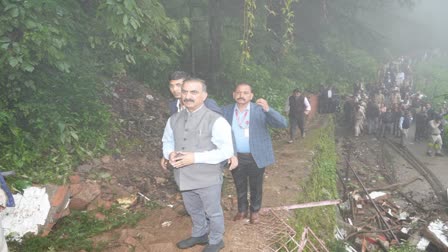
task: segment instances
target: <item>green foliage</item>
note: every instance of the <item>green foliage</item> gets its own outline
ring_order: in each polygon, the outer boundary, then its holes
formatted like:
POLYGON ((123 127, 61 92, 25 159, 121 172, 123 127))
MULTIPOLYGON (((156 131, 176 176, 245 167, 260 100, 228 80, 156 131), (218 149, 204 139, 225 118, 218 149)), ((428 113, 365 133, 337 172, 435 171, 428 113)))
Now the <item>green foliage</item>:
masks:
MULTIPOLYGON (((366 49, 356 46, 351 38, 342 36, 328 28, 317 31, 316 40, 308 41, 290 34, 296 29, 303 29, 304 25, 294 20, 300 13, 310 11, 293 8, 295 1, 286 0, 279 4, 279 8, 254 8, 254 1, 245 1, 244 17, 240 17, 240 20, 229 18, 224 26, 225 39, 221 42, 222 68, 221 79, 223 83, 235 83, 244 81, 254 86, 255 97, 264 97, 276 109, 282 108, 285 100, 294 88, 298 87, 308 92, 317 93, 321 84, 327 85, 332 84, 342 93, 348 92, 351 88, 353 83, 362 79, 369 82, 376 81, 378 62, 366 49), (281 30, 273 31, 267 28, 266 11, 274 16, 278 15, 282 16, 281 30), (241 38, 241 33, 233 28, 244 21, 243 34, 243 55, 241 55, 241 44, 235 43, 241 38), (243 57, 243 69, 235 62, 242 62, 243 57), (276 9, 280 13, 275 13, 276 9)), ((221 97, 227 97, 226 101, 231 101, 230 95, 234 85, 221 86, 221 97)), ((263 5, 263 1, 256 1, 257 6, 263 5)))
POLYGON ((246 62, 250 59, 251 55, 250 40, 253 36, 254 34, 256 7, 256 0, 245 0, 244 2, 244 6, 243 29, 243 36, 241 40, 240 41, 241 52, 240 61, 240 65, 241 67, 245 67, 246 62))
POLYGON ((421 251, 414 246, 407 244, 409 243, 404 243, 397 247, 391 247, 389 251, 392 252, 416 252, 421 251))
MULTIPOLYGON (((98 91, 93 80, 80 78, 71 74, 64 74, 65 80, 54 77, 47 79, 45 83, 37 82, 41 88, 29 94, 22 92, 15 101, 8 100, 6 108, 3 113, 8 114, 9 119, 0 125, 1 134, 0 161, 0 170, 15 170, 22 175, 26 175, 35 182, 61 181, 70 173, 72 165, 91 157, 96 153, 104 151, 106 146, 106 138, 110 127, 109 114, 105 107, 98 102, 98 91), (72 85, 61 85, 63 81, 72 85)), ((36 77, 47 78, 36 73, 36 77)))
POLYGON ((91 238, 98 234, 115 229, 124 225, 129 226, 134 226, 144 215, 141 213, 136 213, 124 211, 114 207, 109 210, 104 210, 103 213, 106 217, 103 221, 95 217, 95 213, 91 212, 74 212, 69 216, 62 219, 57 224, 58 228, 45 237, 37 236, 31 236, 25 237, 21 243, 15 242, 9 242, 10 251, 34 251, 38 252, 42 251, 78 251, 82 250, 91 251, 102 251, 101 244, 95 246, 91 238))
MULTIPOLYGON (((308 180, 302 186, 303 192, 299 197, 299 202, 312 202, 332 199, 336 199, 338 196, 336 182, 336 165, 337 159, 334 138, 334 125, 332 119, 328 125, 320 129, 315 135, 311 136, 311 141, 316 143, 315 148, 316 153, 313 160, 312 171, 308 180)), ((314 208, 302 209, 296 211, 296 219, 295 223, 296 229, 299 235, 302 233, 304 228, 308 226, 322 239, 326 241, 332 241, 334 229, 336 225, 336 210, 334 206, 327 206, 314 208)))
POLYGON ((428 96, 428 97, 437 108, 440 104, 448 96, 448 70, 448 57, 435 57, 424 61, 422 61, 417 64, 414 70, 414 82, 416 89, 422 91, 422 93, 428 96))
POLYGON ((177 22, 167 17, 161 4, 156 0, 135 0, 65 1, 49 0, 45 1, 1 0, 0 5, 0 91, 0 170, 17 170, 20 177, 26 177, 34 182, 63 181, 71 171, 73 165, 106 151, 106 139, 112 128, 109 111, 100 100, 105 91, 97 74, 102 73, 109 75, 125 75, 132 65, 139 63, 144 71, 149 73, 153 77, 175 64, 186 40, 183 30, 188 29, 188 22, 184 20, 177 22))
POLYGON ((189 28, 189 22, 186 18, 176 21, 167 17, 163 5, 156 0, 106 0, 100 2, 96 14, 96 18, 92 20, 94 23, 93 29, 90 33, 89 40, 94 48, 101 47, 105 47, 109 50, 101 50, 101 57, 108 60, 116 68, 121 69, 114 72, 119 75, 125 74, 126 70, 126 65, 131 64, 132 70, 143 71, 147 72, 144 78, 153 78, 158 76, 168 66, 178 63, 178 58, 183 49, 188 38, 185 33, 189 28), (142 66, 133 66, 138 63, 142 66), (102 33, 95 31, 100 29, 102 33))
POLYGON ((379 64, 368 52, 355 47, 349 42, 333 35, 330 35, 323 40, 323 48, 325 48, 325 54, 321 56, 326 58, 326 60, 324 69, 327 69, 328 76, 333 76, 332 79, 334 79, 336 83, 339 83, 338 88, 344 90, 348 89, 355 81, 362 80, 372 82, 376 81, 376 75, 379 64))

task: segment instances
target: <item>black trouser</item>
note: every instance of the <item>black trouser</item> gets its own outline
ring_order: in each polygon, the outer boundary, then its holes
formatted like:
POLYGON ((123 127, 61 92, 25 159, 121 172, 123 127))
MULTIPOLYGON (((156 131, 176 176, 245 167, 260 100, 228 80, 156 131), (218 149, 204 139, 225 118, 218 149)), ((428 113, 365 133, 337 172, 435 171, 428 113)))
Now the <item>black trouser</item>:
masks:
POLYGON ((250 212, 257 212, 261 209, 262 197, 263 184, 264 172, 265 168, 258 168, 253 158, 250 154, 238 154, 238 167, 231 171, 234 181, 237 193, 238 203, 238 213, 247 212, 249 208, 248 197, 248 185, 249 183, 250 195, 250 212))
POLYGON ((289 117, 290 127, 290 139, 293 140, 294 140, 297 128, 297 127, 299 128, 301 132, 301 136, 303 137, 305 132, 305 115, 301 115, 303 116, 293 117, 289 117))

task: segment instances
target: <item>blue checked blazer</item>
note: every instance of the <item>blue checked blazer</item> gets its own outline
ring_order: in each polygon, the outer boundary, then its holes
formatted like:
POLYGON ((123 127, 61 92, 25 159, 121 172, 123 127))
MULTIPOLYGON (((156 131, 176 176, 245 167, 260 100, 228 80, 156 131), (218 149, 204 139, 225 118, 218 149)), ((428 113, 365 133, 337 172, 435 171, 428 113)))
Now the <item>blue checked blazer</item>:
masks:
MULTIPOLYGON (((258 167, 263 168, 272 164, 275 162, 274 153, 270 134, 268 126, 275 128, 287 128, 287 120, 278 112, 271 107, 270 107, 268 112, 264 112, 261 106, 251 102, 250 108, 249 143, 251 153, 258 167)), ((236 104, 230 104, 222 108, 224 118, 232 125, 233 118, 236 104)))

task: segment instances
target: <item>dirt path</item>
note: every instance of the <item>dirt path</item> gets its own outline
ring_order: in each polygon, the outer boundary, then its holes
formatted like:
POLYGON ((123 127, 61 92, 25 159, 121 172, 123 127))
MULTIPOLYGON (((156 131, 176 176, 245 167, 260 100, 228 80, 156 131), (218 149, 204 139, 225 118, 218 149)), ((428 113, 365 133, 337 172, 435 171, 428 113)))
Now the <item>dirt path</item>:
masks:
MULTIPOLYGON (((164 251, 183 251, 190 252, 202 251, 203 246, 198 246, 185 250, 180 250, 175 247, 176 242, 189 236, 191 228, 191 222, 180 201, 180 194, 174 197, 177 201, 172 208, 164 206, 160 209, 150 211, 147 217, 138 223, 136 227, 125 229, 118 229, 95 237, 95 241, 107 241, 107 251, 111 252, 126 251, 164 251)), ((263 200, 263 207, 272 207, 295 204, 301 191, 300 184, 307 176, 310 170, 310 165, 313 153, 309 148, 312 144, 313 135, 315 132, 311 130, 306 139, 300 139, 291 145, 286 142, 283 131, 274 143, 275 152, 277 163, 266 169, 263 200)), ((222 251, 226 252, 235 251, 256 251, 264 248, 265 232, 271 229, 269 216, 262 216, 260 224, 252 225, 246 220, 235 222, 231 220, 236 212, 236 205, 235 190, 230 172, 226 171, 222 201, 224 211, 226 231, 224 239, 226 247, 222 251)), ((311 127, 317 127, 318 123, 315 121, 311 127)))

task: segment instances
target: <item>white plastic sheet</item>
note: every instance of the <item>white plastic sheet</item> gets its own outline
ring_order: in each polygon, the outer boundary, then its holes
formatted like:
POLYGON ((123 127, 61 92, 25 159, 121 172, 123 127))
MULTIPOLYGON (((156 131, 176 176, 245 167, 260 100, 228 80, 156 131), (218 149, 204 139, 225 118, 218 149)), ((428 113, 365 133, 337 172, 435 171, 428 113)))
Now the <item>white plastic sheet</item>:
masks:
POLYGON ((2 224, 5 236, 11 235, 16 239, 20 240, 22 236, 29 232, 36 234, 38 233, 38 225, 44 225, 51 207, 48 195, 45 188, 33 187, 25 188, 23 195, 19 194, 13 194, 16 205, 16 207, 10 208, 6 208, 2 213, 2 224))

